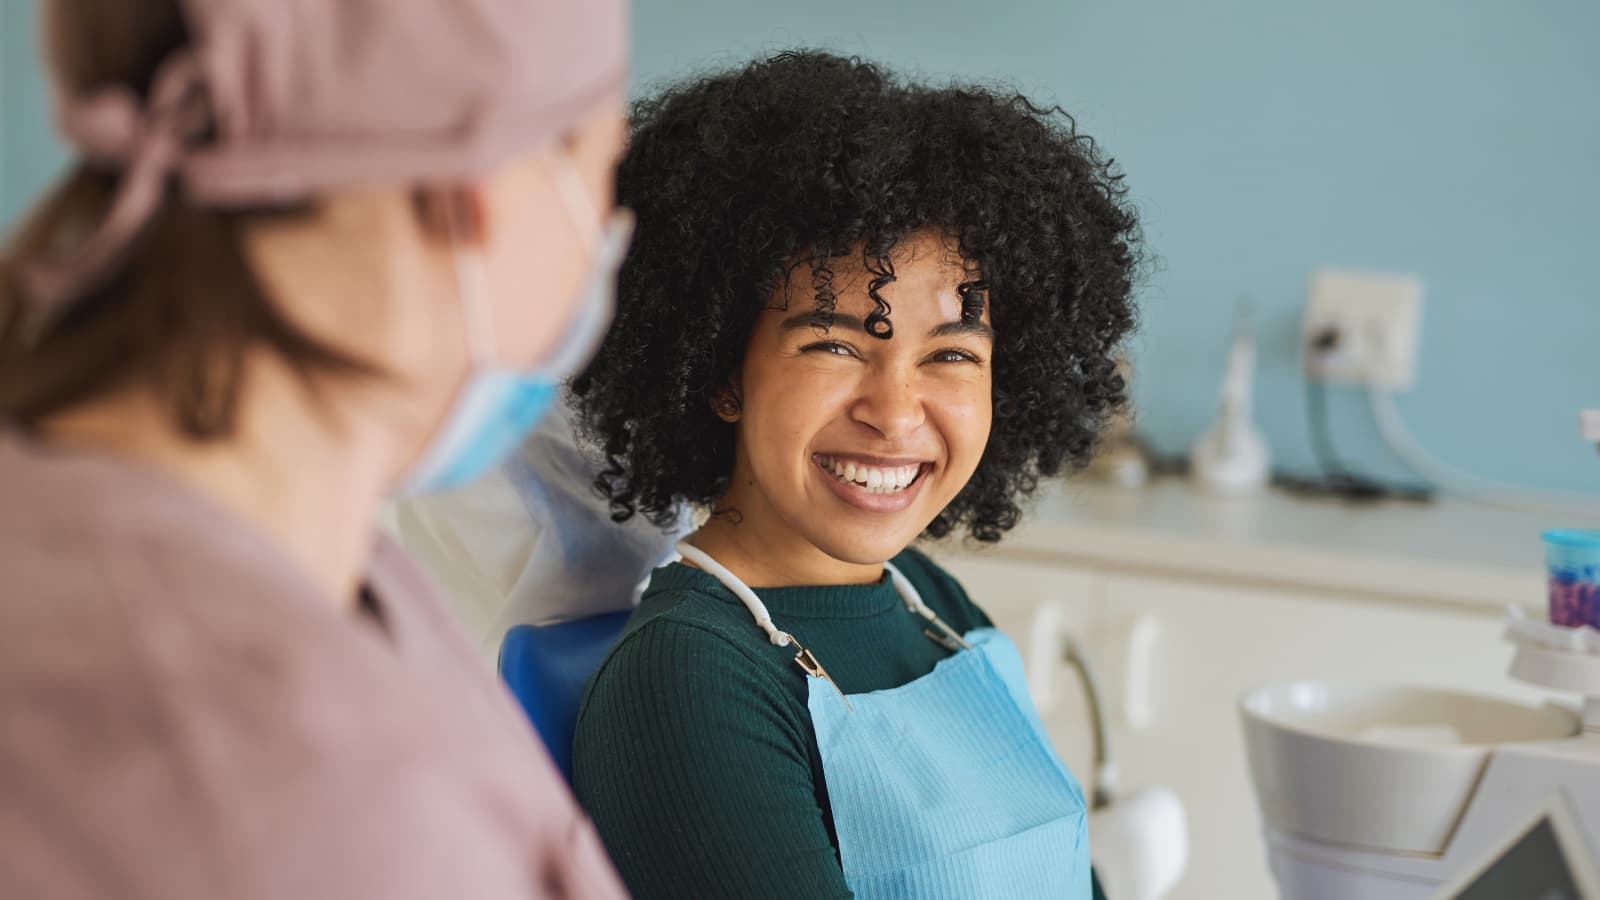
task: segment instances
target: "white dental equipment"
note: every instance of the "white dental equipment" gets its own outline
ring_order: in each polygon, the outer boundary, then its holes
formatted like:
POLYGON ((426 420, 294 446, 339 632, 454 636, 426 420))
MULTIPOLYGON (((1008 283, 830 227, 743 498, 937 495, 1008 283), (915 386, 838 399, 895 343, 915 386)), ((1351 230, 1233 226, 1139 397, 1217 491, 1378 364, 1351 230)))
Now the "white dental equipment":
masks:
POLYGON ((1253 421, 1253 404, 1256 349, 1249 307, 1241 307, 1238 324, 1230 348, 1219 400, 1218 419, 1212 428, 1196 442, 1191 452, 1191 471, 1198 484, 1216 494, 1228 496, 1249 495, 1259 492, 1269 482, 1271 471, 1271 456, 1264 437, 1253 421))
MULTIPOLYGON (((1600 631, 1557 626, 1513 608, 1507 616, 1505 637, 1517 646, 1509 675, 1525 682, 1583 697, 1582 713, 1551 704, 1540 707, 1454 691, 1334 682, 1299 682, 1272 686, 1248 694, 1240 701, 1251 772, 1264 825, 1267 855, 1283 900, 1432 900, 1437 897, 1594 899, 1594 856, 1600 853, 1600 631), (1544 894, 1488 892, 1476 878, 1498 865, 1515 865, 1510 857, 1544 811, 1573 877, 1574 890, 1544 894)), ((1600 444, 1600 414, 1584 412, 1584 439, 1600 444)))

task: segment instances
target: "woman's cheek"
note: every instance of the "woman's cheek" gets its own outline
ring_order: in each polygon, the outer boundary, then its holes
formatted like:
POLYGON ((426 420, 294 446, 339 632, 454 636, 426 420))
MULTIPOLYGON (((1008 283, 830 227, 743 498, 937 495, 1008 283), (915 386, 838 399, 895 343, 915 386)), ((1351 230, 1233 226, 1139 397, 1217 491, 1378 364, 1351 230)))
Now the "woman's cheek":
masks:
POLYGON ((980 386, 974 385, 968 388, 946 392, 939 403, 942 418, 949 422, 951 429, 957 433, 950 436, 951 441, 974 442, 981 444, 986 442, 992 419, 992 402, 987 385, 980 386))
POLYGON ((949 462, 953 470, 964 478, 969 477, 976 469, 986 447, 991 427, 991 410, 986 397, 982 402, 971 402, 946 406, 941 411, 941 417, 944 424, 942 437, 949 455, 949 462))

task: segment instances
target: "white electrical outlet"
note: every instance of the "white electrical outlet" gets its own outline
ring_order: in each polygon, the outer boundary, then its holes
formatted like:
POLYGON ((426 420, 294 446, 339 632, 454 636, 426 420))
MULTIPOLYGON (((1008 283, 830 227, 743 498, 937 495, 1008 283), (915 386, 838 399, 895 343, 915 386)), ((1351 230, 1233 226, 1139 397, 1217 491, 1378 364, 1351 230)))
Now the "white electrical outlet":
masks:
POLYGON ((1312 273, 1302 331, 1302 344, 1307 374, 1315 379, 1404 391, 1414 385, 1422 300, 1421 280, 1409 275, 1324 269, 1312 273))

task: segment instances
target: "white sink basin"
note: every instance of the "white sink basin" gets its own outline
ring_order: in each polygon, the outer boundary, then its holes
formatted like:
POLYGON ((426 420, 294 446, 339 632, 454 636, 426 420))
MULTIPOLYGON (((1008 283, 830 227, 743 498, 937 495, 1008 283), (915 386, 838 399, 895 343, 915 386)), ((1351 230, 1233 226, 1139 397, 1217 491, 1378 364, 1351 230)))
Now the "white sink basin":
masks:
POLYGON ((1252 777, 1263 816, 1274 827, 1296 835, 1379 852, 1437 855, 1444 850, 1494 746, 1504 743, 1558 739, 1575 735, 1580 727, 1577 717, 1565 711, 1443 689, 1308 681, 1275 685, 1247 694, 1240 702, 1252 777))

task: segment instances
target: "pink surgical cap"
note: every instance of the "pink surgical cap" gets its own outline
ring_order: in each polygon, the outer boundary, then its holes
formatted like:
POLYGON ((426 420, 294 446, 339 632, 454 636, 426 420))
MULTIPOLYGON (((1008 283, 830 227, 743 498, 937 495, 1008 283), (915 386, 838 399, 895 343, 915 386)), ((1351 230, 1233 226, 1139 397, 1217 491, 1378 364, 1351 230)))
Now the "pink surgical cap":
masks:
MULTIPOLYGON (((157 208, 168 178, 177 177, 187 202, 203 206, 247 206, 291 202, 325 191, 368 184, 445 182, 478 176, 571 130, 601 98, 622 89, 627 75, 626 0, 179 0, 192 40, 163 63, 143 101, 124 87, 105 85, 80 94, 57 78, 56 111, 59 131, 82 156, 122 170, 116 196, 104 220, 64 257, 33 267, 28 284, 34 301, 51 308, 92 287, 157 208)), ((46 4, 46 29, 61 27, 46 4)))

